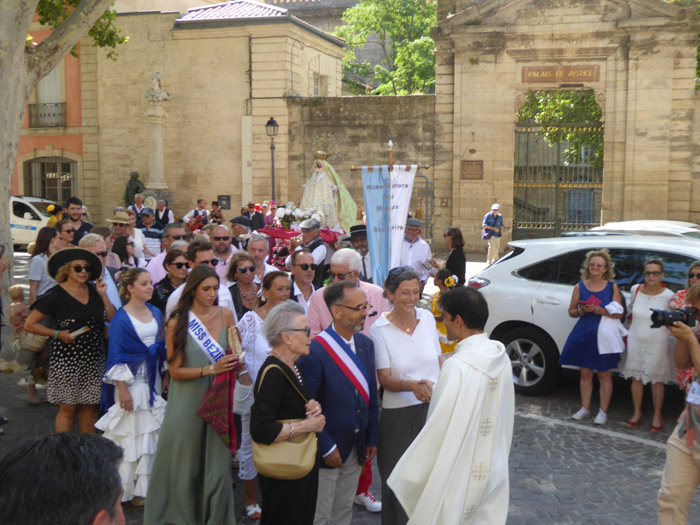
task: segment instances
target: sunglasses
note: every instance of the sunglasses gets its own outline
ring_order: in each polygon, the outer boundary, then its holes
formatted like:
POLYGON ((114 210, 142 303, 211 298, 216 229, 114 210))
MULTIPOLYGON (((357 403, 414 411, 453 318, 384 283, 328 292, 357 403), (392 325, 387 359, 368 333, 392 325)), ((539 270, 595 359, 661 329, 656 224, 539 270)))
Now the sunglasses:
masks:
POLYGON ((309 327, 302 329, 288 329, 284 331, 304 332, 306 335, 306 337, 309 337, 311 333, 311 330, 309 327))
POLYGON ((89 272, 91 271, 91 266, 88 264, 84 265, 75 265, 72 267, 73 269, 76 273, 89 272))
POLYGON ((249 271, 251 272, 249 273, 254 273, 257 267, 257 265, 251 265, 253 266, 245 267, 241 267, 237 268, 237 271, 242 274, 244 274, 249 271))
POLYGON ((688 276, 691 279, 696 278, 700 278, 700 273, 689 273, 688 276))
POLYGON ((104 252, 98 252, 95 254, 103 258, 108 256, 108 252, 106 251, 102 251, 104 252))
POLYGON ((220 261, 216 258, 215 258, 211 260, 206 260, 200 261, 199 265, 200 264, 205 264, 209 265, 213 267, 216 267, 220 261))
POLYGON ((141 217, 152 217, 152 215, 150 214, 143 214, 142 212, 141 217))
POLYGON ((72 234, 74 234, 77 230, 70 228, 72 229, 69 229, 63 230, 63 233, 72 234))
POLYGON ((219 237, 215 236, 212 238, 216 241, 228 241, 230 238, 230 236, 221 236, 219 237))
POLYGON ((126 226, 126 223, 119 223, 115 222, 112 224, 116 227, 117 226, 122 227, 126 226))
POLYGON ((644 274, 646 276, 658 276, 662 275, 663 272, 659 271, 645 271, 644 274))
POLYGON ((182 269, 188 266, 188 263, 186 262, 179 262, 175 263, 176 262, 170 264, 174 266, 178 269, 182 269))
POLYGON ((130 246, 135 246, 135 243, 133 242, 127 242, 127 245, 130 246))
POLYGON ((366 303, 357 307, 356 307, 340 304, 336 305, 338 306, 356 311, 363 312, 368 310, 372 308, 372 306, 370 303, 366 303))
POLYGON ((345 280, 348 275, 352 273, 353 272, 341 273, 335 273, 331 271, 329 274, 332 280, 336 278, 341 281, 345 280))
MULTIPOLYGON (((307 271, 310 269, 314 271, 320 266, 314 263, 310 264, 306 263, 302 263, 300 264, 296 264, 293 266, 299 266, 303 271, 307 271)), ((343 275, 342 281, 344 278, 345 274, 341 274, 343 275)))
POLYGON ((187 236, 183 235, 170 235, 169 237, 176 240, 180 240, 185 238, 187 236))
POLYGON ((388 275, 393 277, 398 276, 405 272, 406 271, 413 271, 414 269, 413 267, 409 266, 402 266, 400 267, 396 267, 390 270, 388 274, 388 275))

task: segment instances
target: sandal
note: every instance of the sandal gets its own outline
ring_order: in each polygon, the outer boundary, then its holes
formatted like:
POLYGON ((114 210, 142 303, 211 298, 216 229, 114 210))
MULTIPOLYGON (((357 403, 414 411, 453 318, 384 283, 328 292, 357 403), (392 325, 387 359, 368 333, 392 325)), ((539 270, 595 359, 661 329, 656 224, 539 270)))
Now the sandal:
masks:
POLYGON ((641 416, 639 419, 635 421, 631 420, 631 419, 626 422, 626 426, 629 428, 637 428, 639 425, 642 419, 641 416))
POLYGON ((652 424, 650 429, 651 431, 651 433, 658 433, 662 431, 663 429, 663 419, 660 424, 661 425, 656 426, 652 424))
POLYGON ((3 425, 8 423, 9 421, 8 419, 4 417, 0 417, 0 425, 3 425))
POLYGON ((246 511, 248 518, 255 520, 257 520, 261 519, 261 509, 258 503, 255 504, 246 506, 246 511))

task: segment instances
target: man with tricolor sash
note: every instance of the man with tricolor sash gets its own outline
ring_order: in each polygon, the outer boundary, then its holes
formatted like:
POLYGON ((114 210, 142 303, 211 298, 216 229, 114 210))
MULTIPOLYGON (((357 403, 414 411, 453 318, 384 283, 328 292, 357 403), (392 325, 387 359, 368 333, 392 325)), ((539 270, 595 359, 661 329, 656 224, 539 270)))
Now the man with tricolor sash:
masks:
POLYGON ((332 324, 312 340, 309 355, 299 359, 297 363, 305 378, 312 397, 322 403, 327 426, 319 435, 319 448, 324 461, 319 472, 319 487, 314 524, 349 524, 352 517, 352 506, 362 466, 376 455, 378 440, 378 412, 374 346, 372 340, 361 333, 370 308, 365 294, 354 281, 344 280, 332 284, 324 289, 324 298, 332 317, 332 324))

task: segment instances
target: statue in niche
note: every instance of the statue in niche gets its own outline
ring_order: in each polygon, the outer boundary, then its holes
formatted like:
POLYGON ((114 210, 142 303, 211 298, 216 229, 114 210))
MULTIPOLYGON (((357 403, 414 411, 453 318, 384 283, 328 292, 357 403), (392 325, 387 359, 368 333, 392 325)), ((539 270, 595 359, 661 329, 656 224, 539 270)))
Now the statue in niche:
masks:
POLYGON ((155 72, 151 77, 152 87, 146 92, 145 97, 151 106, 159 106, 160 102, 170 100, 170 95, 166 90, 162 88, 162 81, 161 76, 159 72, 155 72))
POLYGON ((142 181, 139 180, 139 173, 135 171, 130 173, 130 180, 126 184, 124 195, 124 200, 126 208, 134 203, 134 196, 138 193, 143 193, 145 190, 145 186, 142 181))

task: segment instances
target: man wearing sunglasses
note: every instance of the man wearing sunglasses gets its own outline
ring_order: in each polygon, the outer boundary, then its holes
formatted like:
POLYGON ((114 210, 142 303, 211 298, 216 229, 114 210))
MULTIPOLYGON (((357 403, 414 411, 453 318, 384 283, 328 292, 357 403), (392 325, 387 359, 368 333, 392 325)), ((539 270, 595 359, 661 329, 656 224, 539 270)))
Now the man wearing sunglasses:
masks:
POLYGON ((79 198, 72 196, 66 201, 64 208, 68 216, 68 219, 72 227, 75 231, 71 242, 74 246, 78 246, 80 239, 89 232, 94 226, 90 223, 82 220, 83 204, 79 198))
MULTIPOLYGON (((320 229, 321 225, 319 221, 315 219, 307 219, 300 224, 301 232, 301 243, 294 239, 290 242, 292 249, 297 250, 304 248, 308 249, 312 254, 316 267, 313 283, 316 288, 322 287, 325 279, 327 270, 326 265, 326 259, 328 254, 328 250, 326 245, 320 236, 320 229)), ((289 264, 290 260, 285 262, 289 264)))
POLYGON ((298 359, 297 364, 306 381, 311 397, 321 403, 327 424, 319 436, 318 446, 325 464, 319 470, 318 493, 314 523, 350 524, 353 504, 363 464, 375 456, 378 444, 378 411, 374 345, 371 339, 360 332, 364 327, 371 306, 367 302, 367 297, 354 281, 345 280, 333 283, 323 290, 324 300, 332 316, 332 324, 311 342, 309 354, 298 359))
POLYGON ((292 277, 290 285, 290 299, 298 303, 303 306, 307 312, 311 296, 315 290, 313 283, 316 267, 313 257, 310 251, 306 249, 301 249, 291 254, 291 269, 292 277))
POLYGON ((215 254, 219 261, 219 262, 215 269, 220 278, 221 281, 227 284, 225 276, 226 276, 231 258, 238 250, 232 247, 232 236, 228 227, 224 225, 219 225, 214 229, 212 237, 215 254))
MULTIPOLYGON (((207 264, 215 269, 219 262, 215 255, 214 248, 211 242, 204 240, 196 240, 189 244, 187 251, 187 257, 189 268, 191 269, 200 264, 207 264)), ((220 281, 218 291, 218 305, 229 308, 233 313, 234 319, 238 322, 236 313, 231 294, 227 287, 220 281)), ((166 306, 166 319, 169 319, 172 312, 176 307, 183 292, 186 282, 177 287, 168 298, 166 306)))
POLYGON ((177 241, 186 241, 186 232, 180 223, 170 223, 163 228, 162 233, 162 250, 157 256, 150 259, 147 264, 146 268, 151 275, 153 283, 158 283, 168 274, 163 265, 165 258, 173 243, 177 241))

